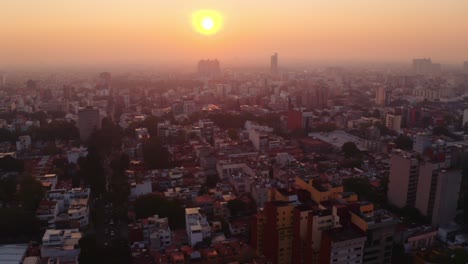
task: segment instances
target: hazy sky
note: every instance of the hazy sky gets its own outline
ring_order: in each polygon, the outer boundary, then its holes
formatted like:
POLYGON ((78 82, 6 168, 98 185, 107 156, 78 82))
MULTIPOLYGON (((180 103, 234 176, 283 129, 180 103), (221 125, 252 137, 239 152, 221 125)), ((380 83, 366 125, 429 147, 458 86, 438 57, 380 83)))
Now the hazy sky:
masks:
POLYGON ((222 62, 237 64, 257 62, 268 64, 269 56, 276 51, 280 54, 280 63, 299 61, 341 62, 346 61, 377 61, 402 62, 409 61, 414 57, 432 57, 433 61, 461 64, 463 60, 468 60, 468 0, 320 0, 232 0, 201 1, 189 0, 86 0, 74 1, 52 0, 16 0, 0 2, 0 65, 17 64, 61 64, 152 63, 157 64, 170 61, 177 63, 190 63, 202 58, 219 58, 222 62), (191 14, 200 9, 216 10, 222 14, 224 21, 223 27, 215 36, 202 36, 191 27, 191 14))

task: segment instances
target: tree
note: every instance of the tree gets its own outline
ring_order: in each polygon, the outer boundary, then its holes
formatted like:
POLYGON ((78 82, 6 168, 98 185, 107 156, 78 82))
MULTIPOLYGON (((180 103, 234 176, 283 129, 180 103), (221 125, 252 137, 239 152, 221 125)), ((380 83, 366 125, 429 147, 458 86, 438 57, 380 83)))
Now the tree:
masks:
POLYGON ((146 165, 149 169, 164 169, 169 168, 173 165, 170 158, 170 154, 166 147, 165 147, 156 139, 150 139, 143 144, 143 155, 144 161, 146 165))
POLYGON ((0 159, 0 170, 8 172, 19 172, 19 173, 23 172, 24 168, 24 164, 23 161, 14 158, 10 155, 6 155, 6 156, 0 159))
POLYGON ((236 199, 228 201, 227 206, 230 212, 231 216, 237 216, 242 212, 246 210, 246 204, 242 201, 238 199, 236 199))
POLYGON ((411 150, 413 147, 413 143, 412 139, 409 136, 401 135, 394 140, 394 142, 397 148, 404 150, 411 150))
POLYGON ((214 175, 208 175, 206 179, 205 185, 203 186, 206 186, 210 188, 214 188, 219 181, 220 183, 220 180, 218 176, 214 175))
POLYGON ((372 112, 372 117, 376 118, 380 118, 381 116, 380 115, 380 111, 378 109, 374 109, 373 114, 372 112))
POLYGON ((20 208, 0 208, 0 243, 15 243, 28 242, 32 240, 37 240, 40 235, 40 222, 35 216, 35 212, 28 212, 20 208))
POLYGON ((78 258, 79 263, 97 263, 97 261, 99 257, 99 253, 97 247, 96 237, 95 234, 88 234, 86 235, 85 235, 80 239, 78 243, 80 248, 80 254, 78 258))
POLYGON ((361 200, 367 200, 378 203, 386 203, 386 193, 377 190, 372 186, 367 178, 347 178, 343 180, 343 185, 345 190, 354 192, 358 195, 361 200))
POLYGON ((236 129, 231 128, 231 129, 228 130, 228 136, 233 140, 237 140, 239 139, 239 135, 236 129))
POLYGON ((16 182, 15 177, 2 177, 4 178, 0 178, 0 208, 4 206, 10 202, 14 200, 15 195, 16 191, 16 182))
POLYGON ((355 156, 359 154, 360 154, 360 150, 357 147, 355 143, 351 142, 347 142, 343 144, 342 149, 342 150, 345 155, 345 157, 350 158, 355 156))
POLYGON ((41 200, 43 199, 45 192, 41 182, 40 182, 30 175, 24 175, 22 180, 20 184, 19 197, 21 203, 23 208, 28 211, 35 212, 41 200))
POLYGON ((137 198, 134 204, 134 207, 137 218, 146 218, 152 216, 156 214, 161 217, 168 217, 171 228, 181 228, 185 226, 185 211, 182 203, 176 200, 168 200, 162 197, 153 194, 149 194, 137 198))
POLYGON ((438 126, 434 127, 432 132, 434 136, 435 135, 438 136, 442 135, 446 136, 450 136, 450 133, 448 129, 446 128, 448 127, 442 126, 438 126))

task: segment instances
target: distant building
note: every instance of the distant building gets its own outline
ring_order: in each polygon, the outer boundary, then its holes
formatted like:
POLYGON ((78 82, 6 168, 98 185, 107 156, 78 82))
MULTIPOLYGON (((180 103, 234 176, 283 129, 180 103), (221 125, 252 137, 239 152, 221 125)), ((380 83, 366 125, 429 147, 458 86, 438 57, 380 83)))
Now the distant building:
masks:
POLYGON ((400 115, 389 113, 386 116, 386 127, 393 130, 398 131, 402 128, 401 127, 402 116, 400 115))
POLYGON ((200 76, 211 77, 215 77, 220 75, 221 74, 220 65, 219 61, 216 59, 212 60, 208 59, 209 60, 200 60, 198 63, 198 73, 200 76))
POLYGON ((274 53, 271 57, 270 62, 270 70, 271 74, 276 76, 278 73, 278 53, 274 53))
POLYGON ((88 140, 92 133, 95 129, 100 129, 101 127, 101 121, 99 111, 90 107, 88 107, 78 112, 78 126, 80 134, 80 138, 83 142, 84 141, 88 140))
POLYGON ((466 74, 468 74, 468 61, 464 61, 463 66, 463 72, 466 74))
POLYGON ((465 109, 463 113, 463 117, 462 126, 465 126, 468 122, 468 109, 465 109))
POLYGON ((302 111, 293 109, 288 109, 287 116, 287 129, 291 131, 292 131, 303 128, 302 127, 302 111))
POLYGON ((329 95, 330 92, 328 87, 319 85, 321 86, 315 86, 307 88, 302 98, 303 106, 304 106, 309 109, 314 109, 318 108, 319 109, 324 108, 327 106, 329 95))
POLYGON ((380 106, 384 106, 386 102, 386 92, 384 87, 379 87, 378 89, 377 87, 375 101, 376 105, 380 106))
POLYGON ((2 74, 1 83, 1 88, 5 88, 6 86, 6 82, 7 76, 6 74, 2 74))
POLYGON ((418 153, 423 154, 425 153, 425 151, 432 147, 432 140, 430 136, 422 134, 421 135, 417 134, 419 135, 416 135, 413 146, 413 150, 418 153))
POLYGON ((420 59, 413 59, 413 69, 416 74, 427 75, 439 73, 441 70, 441 64, 435 63, 434 64, 430 58, 422 58, 420 59))

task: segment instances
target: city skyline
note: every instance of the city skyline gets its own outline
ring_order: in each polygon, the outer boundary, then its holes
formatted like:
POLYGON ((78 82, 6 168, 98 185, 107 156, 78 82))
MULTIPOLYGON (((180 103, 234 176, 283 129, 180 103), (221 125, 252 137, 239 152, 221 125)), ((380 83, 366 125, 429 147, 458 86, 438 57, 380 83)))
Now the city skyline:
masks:
POLYGON ((246 64, 257 64, 275 52, 281 54, 283 65, 308 62, 325 63, 378 62, 403 63, 415 58, 429 57, 443 64, 461 65, 468 57, 468 27, 464 21, 464 12, 468 7, 468 2, 454 0, 441 3, 437 1, 415 1, 408 3, 373 1, 364 0, 338 3, 323 3, 300 1, 287 5, 263 2, 250 3, 246 1, 201 2, 191 1, 164 3, 145 1, 135 4, 128 1, 93 3, 89 1, 64 5, 49 0, 35 3, 30 1, 4 3, 2 8, 9 11, 0 21, 4 25, 0 31, 4 39, 0 53, 3 65, 157 64, 187 64, 205 57, 217 58, 227 64, 239 65, 246 64), (216 34, 206 36, 193 29, 191 18, 194 13, 203 9, 214 10, 222 16, 223 24, 216 34))

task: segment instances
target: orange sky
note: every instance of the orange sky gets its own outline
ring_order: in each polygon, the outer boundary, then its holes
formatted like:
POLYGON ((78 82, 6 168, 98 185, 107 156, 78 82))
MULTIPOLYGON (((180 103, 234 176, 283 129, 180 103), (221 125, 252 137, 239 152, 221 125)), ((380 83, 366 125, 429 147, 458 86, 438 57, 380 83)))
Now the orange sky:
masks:
POLYGON ((189 64, 201 58, 218 58, 226 64, 256 63, 261 64, 268 63, 269 56, 276 51, 280 54, 280 62, 311 61, 331 62, 354 61, 371 61, 408 62, 414 57, 432 57, 433 61, 459 64, 468 59, 468 1, 464 0, 396 0, 392 1, 364 0, 323 0, 287 1, 266 0, 208 1, 178 0, 164 1, 160 0, 103 0, 99 1, 20 0, 16 1, 2 1, 0 21, 0 65, 15 64, 64 64, 149 63, 154 64, 170 62, 189 64), (200 9, 218 10, 224 17, 223 28, 215 36, 203 36, 193 30, 190 19, 193 12, 200 9))

